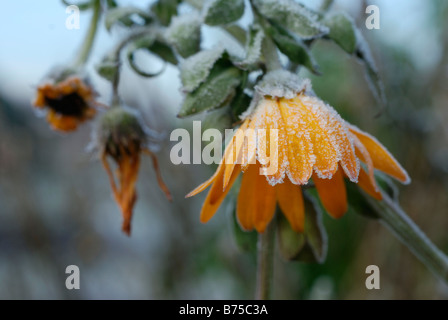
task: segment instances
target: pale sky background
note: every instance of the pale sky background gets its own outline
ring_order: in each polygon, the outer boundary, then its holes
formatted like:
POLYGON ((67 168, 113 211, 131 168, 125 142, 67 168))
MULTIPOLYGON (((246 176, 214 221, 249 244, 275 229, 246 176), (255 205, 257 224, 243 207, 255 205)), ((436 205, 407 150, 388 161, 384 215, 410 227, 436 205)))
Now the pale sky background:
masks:
MULTIPOLYGON (((52 66, 65 63, 74 57, 88 27, 90 17, 90 13, 81 13, 80 30, 68 30, 64 24, 68 15, 62 2, 57 0, 37 1, 29 0, 7 1, 3 0, 0 12, 0 91, 8 98, 22 102, 31 100, 35 87, 52 66)), ((369 31, 374 36, 389 44, 395 44, 407 49, 415 59, 416 66, 420 69, 430 69, 436 67, 440 57, 437 45, 437 33, 432 30, 423 30, 428 26, 429 10, 426 0, 374 0, 367 3, 376 5, 380 8, 381 20, 381 29, 369 31)), ((177 72, 175 68, 168 68, 164 74, 156 79, 142 81, 142 92, 147 93, 144 86, 152 86, 165 88, 170 91, 167 97, 169 104, 176 108, 180 102, 179 82, 177 78, 177 72)), ((113 45, 115 40, 119 38, 116 33, 108 34, 101 26, 89 65, 91 66, 98 62, 101 58, 113 45)), ((359 12, 362 1, 348 0, 335 0, 335 7, 353 13, 359 12)), ((106 102, 108 83, 94 76, 95 81, 106 102)), ((127 0, 120 0, 119 4, 147 5, 148 1, 127 0)), ((320 2, 308 0, 303 2, 315 8, 320 2)), ((207 42, 207 31, 205 37, 207 42)))

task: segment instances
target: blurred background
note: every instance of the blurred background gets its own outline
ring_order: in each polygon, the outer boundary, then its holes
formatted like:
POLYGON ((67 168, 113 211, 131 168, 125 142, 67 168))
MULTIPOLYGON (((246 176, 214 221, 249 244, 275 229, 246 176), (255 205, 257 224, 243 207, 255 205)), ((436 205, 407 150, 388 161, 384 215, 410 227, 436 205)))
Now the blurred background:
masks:
MULTIPOLYGON (((37 85, 52 67, 66 64, 74 58, 88 26, 90 13, 81 14, 80 29, 69 30, 64 26, 67 15, 60 1, 41 2, 22 0, 3 2, 0 14, 0 218, 0 299, 252 299, 255 285, 255 254, 240 250, 234 239, 231 212, 225 202, 210 223, 203 225, 199 222, 199 212, 205 193, 190 199, 184 199, 185 195, 212 174, 214 168, 203 165, 172 165, 169 159, 170 148, 169 133, 176 127, 192 128, 192 119, 219 118, 221 111, 199 117, 180 120, 175 117, 182 99, 177 70, 171 66, 158 78, 142 79, 124 66, 120 90, 125 104, 140 109, 147 124, 167 137, 158 155, 163 176, 176 201, 168 203, 157 186, 150 159, 143 158, 138 184, 138 199, 134 212, 132 236, 127 238, 121 231, 121 214, 112 197, 107 176, 96 156, 85 152, 94 125, 86 124, 70 135, 53 132, 45 120, 32 109, 31 104, 37 85), (65 268, 73 264, 80 268, 81 290, 67 290, 65 268)), ((362 67, 332 43, 320 40, 312 48, 323 73, 321 77, 311 76, 315 93, 337 109, 345 119, 377 137, 396 157, 413 179, 409 186, 399 186, 401 206, 438 247, 448 252, 448 70, 448 2, 440 0, 358 1, 336 0, 332 10, 343 10, 352 15, 370 44, 381 74, 390 106, 381 112, 364 79, 362 67), (364 23, 367 4, 376 4, 380 9, 380 30, 366 30, 364 23)), ((438 280, 382 225, 350 211, 345 217, 337 221, 324 215, 329 244, 327 260, 321 265, 286 261, 276 255, 273 299, 448 299, 448 287, 438 280), (373 264, 381 269, 381 290, 367 290, 365 268, 373 264)), ((109 84, 94 73, 93 67, 120 37, 120 29, 109 34, 101 27, 90 61, 91 77, 105 104, 110 102, 109 84)), ((139 57, 155 70, 161 65, 155 58, 139 57)), ((213 30, 204 29, 205 43, 213 38, 213 30)), ((118 4, 142 5, 141 1, 123 1, 118 4)), ((313 7, 319 7, 315 1, 303 1, 313 7)), ((229 124, 220 120, 219 124, 223 127, 229 124)))

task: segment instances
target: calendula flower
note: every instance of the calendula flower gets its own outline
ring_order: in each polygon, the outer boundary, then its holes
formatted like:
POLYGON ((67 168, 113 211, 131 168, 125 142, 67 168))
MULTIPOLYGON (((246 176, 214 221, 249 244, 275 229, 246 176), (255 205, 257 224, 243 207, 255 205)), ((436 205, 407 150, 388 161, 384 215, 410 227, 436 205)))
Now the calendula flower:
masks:
POLYGON ((97 94, 89 83, 78 75, 70 71, 64 71, 46 81, 37 88, 37 93, 33 105, 40 109, 47 109, 47 120, 53 129, 60 131, 67 132, 75 130, 81 123, 94 117, 96 113, 96 107, 100 105, 95 99, 97 94))
POLYGON ((285 84, 278 80, 283 77, 272 77, 257 87, 257 94, 252 105, 243 116, 244 121, 227 146, 221 163, 213 176, 186 196, 193 196, 211 186, 202 208, 200 220, 205 223, 214 215, 240 173, 243 173, 237 203, 236 213, 240 226, 245 230, 256 229, 261 234, 273 218, 277 203, 294 231, 304 232, 304 206, 301 186, 313 181, 323 205, 328 213, 335 218, 343 217, 348 208, 344 177, 355 183, 371 196, 377 199, 382 197, 375 180, 374 169, 379 170, 404 183, 411 181, 406 172, 388 151, 375 138, 343 120, 334 109, 313 95, 309 81, 301 81, 295 84, 290 81, 299 81, 295 77, 287 75, 288 80, 285 84), (257 139, 243 139, 249 137, 253 131, 258 132, 257 139))
POLYGON ((158 185, 165 194, 168 200, 171 200, 171 195, 167 187, 163 181, 160 173, 156 156, 149 148, 149 140, 152 134, 141 122, 138 116, 133 110, 127 108, 117 107, 106 112, 101 120, 99 128, 94 137, 94 147, 99 150, 102 163, 108 175, 114 197, 121 210, 123 218, 122 230, 129 235, 131 230, 131 220, 133 212, 133 208, 137 199, 136 186, 140 163, 140 157, 142 153, 149 155, 152 159, 155 172, 156 170, 158 185), (110 166, 108 158, 111 158, 115 163, 117 167, 115 175, 110 166))

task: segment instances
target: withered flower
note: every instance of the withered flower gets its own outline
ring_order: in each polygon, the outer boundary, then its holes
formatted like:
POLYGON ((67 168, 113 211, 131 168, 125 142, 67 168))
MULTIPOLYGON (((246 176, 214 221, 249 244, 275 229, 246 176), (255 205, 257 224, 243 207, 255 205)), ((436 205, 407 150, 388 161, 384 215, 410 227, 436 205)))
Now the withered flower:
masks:
POLYGON ((160 188, 165 194, 167 199, 171 201, 171 195, 167 187, 163 181, 160 173, 156 156, 149 148, 152 136, 153 135, 141 122, 137 113, 131 109, 120 107, 115 107, 106 112, 101 120, 94 141, 95 146, 99 151, 103 165, 109 177, 110 183, 114 197, 121 210, 123 218, 122 230, 129 235, 131 230, 131 221, 133 212, 133 208, 137 199, 136 186, 140 163, 140 157, 141 153, 145 153, 152 158, 154 170, 156 171, 157 179, 160 188), (115 163, 117 167, 114 175, 109 162, 108 158, 111 158, 115 163))
POLYGON ((47 110, 46 118, 53 129, 64 132, 68 132, 76 130, 79 124, 94 117, 96 113, 96 107, 101 106, 96 100, 97 94, 93 88, 89 83, 87 79, 82 78, 79 74, 71 70, 63 70, 65 71, 53 73, 48 79, 38 86, 36 96, 33 105, 37 108, 47 110))

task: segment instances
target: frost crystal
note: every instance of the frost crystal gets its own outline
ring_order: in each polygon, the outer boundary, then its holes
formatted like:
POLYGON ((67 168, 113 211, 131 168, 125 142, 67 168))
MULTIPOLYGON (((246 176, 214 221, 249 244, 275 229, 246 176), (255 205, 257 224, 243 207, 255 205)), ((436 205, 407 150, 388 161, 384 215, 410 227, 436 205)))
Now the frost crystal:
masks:
POLYGON ((212 68, 218 59, 221 58, 224 52, 224 47, 219 46, 209 50, 203 50, 192 56, 191 56, 183 61, 180 66, 180 75, 183 87, 183 91, 187 92, 191 92, 195 90, 201 83, 203 83, 208 76, 212 68))
POLYGON ((280 70, 280 69, 268 73, 264 76, 261 82, 255 86, 257 92, 264 96, 269 96, 279 98, 291 99, 295 97, 300 93, 303 92, 308 95, 314 95, 312 91, 311 84, 310 80, 301 78, 294 74, 285 70, 280 70))

